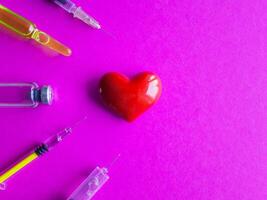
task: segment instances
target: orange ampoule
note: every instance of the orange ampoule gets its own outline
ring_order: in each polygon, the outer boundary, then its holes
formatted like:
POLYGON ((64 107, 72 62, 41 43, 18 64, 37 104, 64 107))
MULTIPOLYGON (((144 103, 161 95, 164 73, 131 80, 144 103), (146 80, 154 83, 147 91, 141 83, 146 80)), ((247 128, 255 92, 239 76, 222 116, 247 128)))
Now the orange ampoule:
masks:
POLYGON ((43 45, 48 47, 53 50, 65 56, 70 56, 71 54, 71 49, 62 44, 47 34, 37 29, 36 25, 23 17, 17 14, 0 4, 0 23, 9 29, 26 38, 34 39, 34 40, 43 45))

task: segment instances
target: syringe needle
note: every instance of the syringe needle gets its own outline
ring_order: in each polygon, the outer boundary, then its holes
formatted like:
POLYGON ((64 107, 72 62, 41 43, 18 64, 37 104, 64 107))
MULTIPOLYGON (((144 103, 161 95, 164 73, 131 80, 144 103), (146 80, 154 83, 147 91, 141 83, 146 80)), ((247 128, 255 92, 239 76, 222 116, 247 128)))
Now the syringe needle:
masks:
POLYGON ((117 162, 121 155, 122 154, 118 154, 111 162, 107 168, 108 169, 110 169, 114 164, 115 163, 117 162))
POLYGON ((84 117, 80 120, 76 122, 72 125, 68 127, 65 128, 59 132, 55 135, 54 135, 46 140, 44 143, 49 150, 51 149, 59 143, 66 137, 72 133, 73 129, 79 125, 81 124, 79 123, 81 123, 87 119, 87 116, 84 117))
POLYGON ((87 120, 87 118, 89 117, 85 116, 73 124, 70 128, 72 128, 72 129, 76 127, 82 123, 83 121, 87 120))

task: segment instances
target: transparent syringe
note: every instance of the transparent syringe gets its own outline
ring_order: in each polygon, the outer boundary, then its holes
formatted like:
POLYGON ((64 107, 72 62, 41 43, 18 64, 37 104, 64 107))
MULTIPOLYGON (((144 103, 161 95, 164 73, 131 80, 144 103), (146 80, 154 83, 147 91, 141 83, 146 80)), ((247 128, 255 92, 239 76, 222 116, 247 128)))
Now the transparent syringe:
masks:
POLYGON ((90 200, 97 192, 107 181, 109 178, 108 173, 108 169, 104 167, 102 168, 101 168, 97 166, 92 172, 80 185, 71 195, 68 199, 69 200, 90 200))
POLYGON ((34 149, 31 153, 21 160, 11 167, 4 171, 4 173, 0 174, 0 190, 5 190, 6 188, 6 186, 5 181, 6 181, 22 169, 36 159, 49 151, 62 141, 65 137, 72 133, 73 127, 76 127, 80 122, 85 120, 87 118, 85 118, 80 121, 76 123, 71 127, 66 128, 59 132, 53 136, 49 138, 43 143, 34 149))
POLYGON ((100 29, 101 27, 99 23, 91 16, 84 11, 81 7, 77 6, 76 5, 75 3, 70 0, 51 0, 68 12, 72 14, 73 14, 74 17, 79 19, 90 26, 96 29, 100 29))
POLYGON ((109 167, 102 167, 97 166, 89 175, 78 187, 71 195, 67 200, 91 200, 94 196, 110 178, 108 174, 110 167, 116 162, 120 156, 120 153, 112 162, 109 166, 109 167))

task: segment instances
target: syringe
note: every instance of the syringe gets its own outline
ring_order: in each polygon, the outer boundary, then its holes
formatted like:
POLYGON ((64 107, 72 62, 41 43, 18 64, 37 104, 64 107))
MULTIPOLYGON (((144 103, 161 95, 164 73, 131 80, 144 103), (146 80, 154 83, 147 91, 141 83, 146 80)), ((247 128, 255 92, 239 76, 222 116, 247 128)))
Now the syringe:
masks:
POLYGON ((97 166, 89 175, 78 187, 71 195, 67 200, 89 200, 93 198, 93 197, 102 187, 108 180, 110 178, 108 174, 110 167, 116 162, 120 156, 120 153, 112 162, 109 166, 109 167, 102 167, 97 166))
POLYGON ((70 0, 51 0, 68 12, 73 14, 74 17, 79 19, 90 26, 94 28, 99 29, 101 28, 100 24, 91 16, 84 11, 81 7, 77 6, 76 5, 75 3, 70 0))
POLYGON ((49 151, 58 144, 67 136, 72 133, 73 126, 74 127, 76 127, 80 122, 85 120, 87 118, 84 118, 84 119, 76 123, 71 127, 66 128, 59 132, 53 136, 49 138, 43 143, 37 147, 27 156, 8 169, 4 171, 4 173, 0 175, 0 188, 1 190, 5 190, 6 187, 5 182, 6 181, 26 166, 39 157, 49 151))
POLYGON ((106 183, 109 178, 108 173, 108 169, 104 167, 102 168, 101 168, 97 166, 91 173, 80 185, 71 195, 67 200, 90 200, 102 186, 106 183))

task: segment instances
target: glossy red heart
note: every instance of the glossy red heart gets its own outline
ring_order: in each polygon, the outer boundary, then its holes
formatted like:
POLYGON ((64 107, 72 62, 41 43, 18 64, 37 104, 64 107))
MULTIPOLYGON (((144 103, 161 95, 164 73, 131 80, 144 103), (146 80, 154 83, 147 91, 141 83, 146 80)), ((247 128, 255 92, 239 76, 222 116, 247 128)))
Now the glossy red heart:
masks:
POLYGON ((152 73, 148 72, 144 72, 139 74, 131 79, 125 76, 118 73, 113 73, 104 74, 100 82, 100 93, 105 103, 114 111, 129 121, 132 121, 154 104, 160 97, 162 88, 160 78, 156 75, 152 73))

